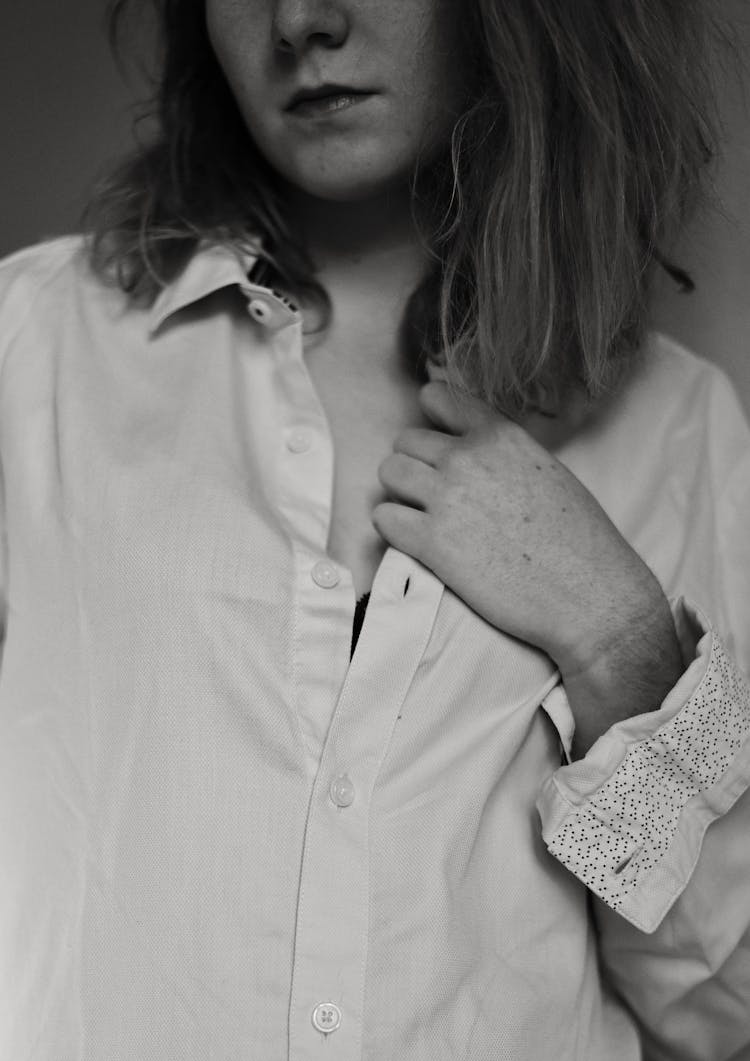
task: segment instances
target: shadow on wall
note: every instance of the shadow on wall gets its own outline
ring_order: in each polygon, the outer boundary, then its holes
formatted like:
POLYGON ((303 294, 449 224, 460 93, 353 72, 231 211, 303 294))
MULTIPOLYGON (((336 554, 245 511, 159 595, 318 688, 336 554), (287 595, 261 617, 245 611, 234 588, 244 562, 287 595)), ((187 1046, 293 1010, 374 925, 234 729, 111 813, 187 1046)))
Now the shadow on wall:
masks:
POLYGON ((0 16, 0 138, 4 148, 0 182, 0 194, 4 207, 0 238, 0 255, 47 237, 75 230, 90 186, 99 172, 131 146, 132 100, 143 94, 145 82, 129 71, 127 85, 114 62, 107 45, 103 0, 69 0, 65 3, 52 3, 48 0, 25 0, 4 4, 0 16))
POLYGON ((727 18, 736 52, 735 58, 727 57, 726 66, 718 71, 724 144, 716 172, 717 209, 704 210, 686 231, 673 257, 687 268, 696 284, 697 292, 688 296, 679 294, 668 279, 662 279, 653 313, 654 323, 703 355, 721 364, 733 378, 747 409, 750 414, 750 4, 745 0, 721 0, 720 9, 727 18))
MULTIPOLYGON (((143 83, 131 72, 125 84, 109 53, 104 33, 102 0, 78 0, 58 5, 46 0, 26 0, 5 4, 0 15, 0 131, 4 163, 0 173, 0 200, 4 205, 0 239, 0 255, 43 238, 75 229, 91 182, 102 168, 129 147, 131 140, 130 102, 142 92, 143 83)), ((688 229, 674 258, 692 274, 698 289, 692 296, 680 295, 666 277, 661 281, 654 309, 654 322, 693 349, 723 365, 735 381, 750 412, 750 103, 750 73, 745 69, 744 87, 729 69, 720 74, 722 115, 725 127, 725 151, 717 171, 717 188, 723 211, 707 211, 688 229)), ((741 60, 750 69, 750 7, 745 0, 719 0, 731 27, 741 60)))

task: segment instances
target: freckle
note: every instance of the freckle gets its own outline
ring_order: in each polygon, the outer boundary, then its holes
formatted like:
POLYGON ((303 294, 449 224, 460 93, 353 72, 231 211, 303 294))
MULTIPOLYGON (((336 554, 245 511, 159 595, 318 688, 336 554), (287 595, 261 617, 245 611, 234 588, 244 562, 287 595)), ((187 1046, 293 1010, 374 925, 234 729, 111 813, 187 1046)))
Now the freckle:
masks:
POLYGON ((523 553, 523 559, 528 562, 530 562, 531 558, 529 554, 525 553, 523 553))
POLYGON ((562 506, 562 512, 567 512, 567 508, 566 506, 562 506))
POLYGON ((535 464, 536 471, 537 470, 542 470, 542 468, 540 464, 535 464))
POLYGON ((527 515, 523 517, 523 522, 526 523, 530 523, 532 518, 527 515))

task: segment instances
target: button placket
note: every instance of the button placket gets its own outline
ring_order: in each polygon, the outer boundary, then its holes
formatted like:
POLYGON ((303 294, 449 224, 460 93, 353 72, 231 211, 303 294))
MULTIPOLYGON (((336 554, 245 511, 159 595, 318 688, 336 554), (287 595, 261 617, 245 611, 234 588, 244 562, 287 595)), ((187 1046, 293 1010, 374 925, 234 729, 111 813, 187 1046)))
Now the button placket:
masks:
POLYGON ((370 641, 378 648, 353 656, 328 732, 313 791, 304 842, 295 942, 290 1019, 290 1054, 300 1061, 312 1061, 317 1047, 311 1036, 310 1015, 322 991, 336 999, 343 1016, 339 1029, 325 1044, 330 1061, 347 1061, 361 1056, 370 892, 370 821, 373 789, 399 713, 429 639, 444 586, 437 578, 405 555, 388 549, 374 582, 369 607, 370 641), (405 579, 411 578, 409 593, 404 597, 405 579), (356 769, 356 790, 348 771, 356 769))
POLYGON ((326 555, 331 513, 334 473, 333 440, 323 407, 305 365, 301 323, 275 332, 270 342, 276 367, 274 388, 277 397, 279 421, 277 503, 287 533, 294 572, 295 622, 292 633, 291 651, 295 678, 291 699, 311 784, 318 772, 321 752, 350 658, 353 589, 345 568, 340 568, 326 555))

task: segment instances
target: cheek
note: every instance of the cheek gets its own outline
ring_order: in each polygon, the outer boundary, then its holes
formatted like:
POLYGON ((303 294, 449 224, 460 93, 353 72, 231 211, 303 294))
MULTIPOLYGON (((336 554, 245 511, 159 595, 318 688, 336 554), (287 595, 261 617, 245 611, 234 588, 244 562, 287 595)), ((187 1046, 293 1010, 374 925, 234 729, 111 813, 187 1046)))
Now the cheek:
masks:
POLYGON ((431 18, 423 21, 419 32, 411 36, 411 46, 402 38, 401 48, 402 52, 403 90, 407 104, 415 115, 419 114, 435 134, 444 134, 452 125, 463 109, 467 94, 465 89, 463 71, 467 65, 461 42, 463 35, 453 2, 431 12, 431 18))
POLYGON ((225 42, 231 40, 233 31, 236 31, 236 9, 234 5, 223 0, 206 0, 205 9, 205 21, 209 42, 218 58, 225 52, 225 42))
POLYGON ((255 80, 262 84, 264 79, 254 76, 262 68, 263 58, 259 45, 263 38, 261 22, 263 12, 255 9, 260 5, 252 3, 239 3, 235 0, 206 0, 206 23, 209 42, 218 62, 233 93, 240 103, 254 97, 257 87, 255 80))
POLYGON ((413 145, 429 152, 448 143, 456 120, 461 112, 462 97, 457 85, 448 79, 444 70, 436 70, 431 78, 429 69, 423 68, 419 77, 404 86, 404 97, 405 101, 400 120, 401 132, 413 145))

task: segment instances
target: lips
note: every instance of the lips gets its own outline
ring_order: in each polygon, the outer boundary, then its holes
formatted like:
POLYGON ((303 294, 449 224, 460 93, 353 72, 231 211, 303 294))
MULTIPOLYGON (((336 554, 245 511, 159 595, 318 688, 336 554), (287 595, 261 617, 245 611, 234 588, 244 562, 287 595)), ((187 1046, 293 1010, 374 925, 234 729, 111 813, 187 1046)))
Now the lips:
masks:
POLYGON ((322 103, 326 101, 332 103, 338 99, 354 99, 372 94, 372 90, 357 88, 347 85, 331 83, 326 83, 321 85, 300 89, 292 97, 285 109, 290 112, 301 109, 307 104, 322 103))

